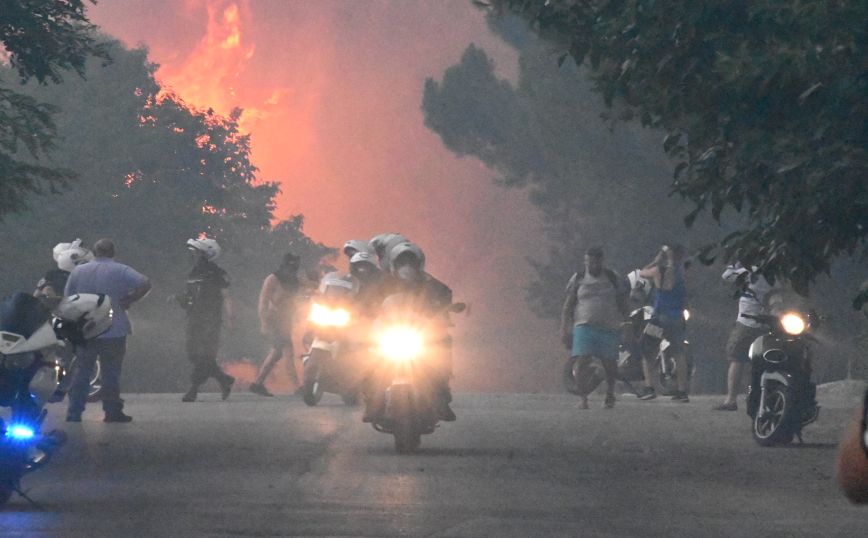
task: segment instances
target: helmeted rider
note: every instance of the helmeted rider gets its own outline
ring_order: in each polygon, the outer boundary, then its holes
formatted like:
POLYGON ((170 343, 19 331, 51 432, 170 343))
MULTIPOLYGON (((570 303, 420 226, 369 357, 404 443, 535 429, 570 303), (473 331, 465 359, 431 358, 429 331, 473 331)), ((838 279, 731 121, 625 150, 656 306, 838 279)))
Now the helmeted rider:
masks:
POLYGON ((367 317, 375 318, 386 293, 386 284, 385 275, 379 269, 376 256, 369 252, 359 251, 350 258, 350 276, 357 284, 356 302, 359 306, 360 312, 367 317))
POLYGON ((373 249, 379 260, 381 270, 388 272, 391 271, 390 257, 392 249, 399 245, 410 242, 406 237, 401 234, 395 233, 385 233, 376 236, 370 240, 369 244, 373 249))
MULTIPOLYGON (((389 267, 391 278, 390 292, 412 297, 414 309, 441 321, 440 325, 442 336, 439 342, 441 351, 432 371, 432 378, 439 418, 445 421, 453 421, 457 418, 450 406, 452 399, 449 383, 452 373, 452 341, 446 330, 450 324, 447 309, 452 303, 452 290, 443 283, 425 272, 425 254, 418 246, 408 241, 391 246, 388 252, 389 267)), ((365 419, 370 419, 377 409, 366 408, 365 419)))
POLYGON ((342 252, 350 261, 353 257, 353 256, 359 253, 367 253, 373 256, 377 256, 374 249, 369 242, 362 240, 349 240, 343 244, 342 252))
POLYGON ((174 297, 187 313, 186 344, 188 357, 193 366, 190 388, 181 400, 185 402, 192 402, 196 400, 200 386, 213 376, 221 388, 221 394, 224 401, 229 395, 234 381, 233 377, 225 373, 216 362, 223 319, 224 309, 227 317, 227 325, 231 328, 233 321, 233 311, 232 302, 228 294, 229 282, 225 271, 213 262, 221 254, 221 249, 216 240, 210 238, 188 239, 187 247, 191 254, 194 264, 188 276, 185 293, 174 297))
POLYGON ((69 243, 58 243, 53 250, 53 259, 58 267, 48 270, 38 283, 33 296, 54 297, 59 297, 63 296, 66 283, 72 270, 77 266, 91 261, 93 257, 91 251, 81 246, 81 238, 69 243))

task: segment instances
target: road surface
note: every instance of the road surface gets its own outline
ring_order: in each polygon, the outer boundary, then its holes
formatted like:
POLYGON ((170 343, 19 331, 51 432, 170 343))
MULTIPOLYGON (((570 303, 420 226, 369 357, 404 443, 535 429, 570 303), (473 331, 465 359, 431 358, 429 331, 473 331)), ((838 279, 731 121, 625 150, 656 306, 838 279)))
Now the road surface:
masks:
POLYGON ((98 406, 90 405, 82 424, 60 424, 66 404, 52 409, 47 423, 61 425, 71 439, 50 466, 25 478, 25 489, 42 506, 38 510, 17 496, 0 515, 0 536, 126 537, 137 536, 449 536, 691 536, 868 536, 868 510, 849 505, 834 483, 835 445, 851 412, 843 406, 823 410, 820 421, 805 430, 805 446, 764 450, 753 443, 745 414, 710 412, 711 399, 694 397, 688 405, 659 400, 644 403, 624 395, 613 410, 602 409, 599 397, 586 412, 578 409, 576 400, 568 395, 457 395, 455 407, 460 419, 423 438, 422 452, 411 456, 396 456, 391 438, 360 423, 360 413, 327 396, 318 408, 308 408, 296 397, 265 399, 239 392, 223 403, 216 394, 205 394, 194 404, 182 404, 179 395, 127 395, 127 411, 136 418, 132 424, 103 424, 98 406))

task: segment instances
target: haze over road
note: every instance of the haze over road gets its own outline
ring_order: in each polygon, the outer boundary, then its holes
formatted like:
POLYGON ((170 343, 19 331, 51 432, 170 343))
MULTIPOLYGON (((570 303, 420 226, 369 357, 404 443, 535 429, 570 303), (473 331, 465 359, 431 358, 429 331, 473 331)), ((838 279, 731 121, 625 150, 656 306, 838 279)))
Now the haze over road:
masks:
MULTIPOLYGON (((599 397, 588 411, 580 411, 573 397, 553 395, 457 395, 458 420, 425 437, 418 455, 397 456, 390 438, 359 422, 359 411, 342 407, 339 399, 326 396, 320 407, 309 409, 297 398, 260 399, 235 393, 227 403, 210 393, 194 404, 182 404, 178 395, 128 396, 127 408, 136 420, 130 425, 103 425, 100 410, 92 405, 81 425, 64 424, 71 440, 49 467, 26 478, 25 488, 44 508, 37 510, 18 497, 0 514, 0 535, 8 536, 569 536, 868 536, 868 516, 845 500, 834 482, 835 445, 851 409, 824 409, 819 422, 805 430, 806 446, 763 450, 752 442, 744 413, 711 413, 709 399, 695 398, 687 405, 661 400, 641 403, 625 395, 613 410, 601 409, 599 397)), ((54 406, 47 424, 59 424, 63 407, 54 406)))

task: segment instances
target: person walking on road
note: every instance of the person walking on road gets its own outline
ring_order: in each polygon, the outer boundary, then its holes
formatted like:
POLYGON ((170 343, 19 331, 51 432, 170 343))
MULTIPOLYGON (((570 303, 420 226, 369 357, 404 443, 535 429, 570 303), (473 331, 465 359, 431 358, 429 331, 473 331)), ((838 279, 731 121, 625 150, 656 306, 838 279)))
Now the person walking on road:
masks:
POLYGON ((91 262, 75 267, 68 279, 65 290, 66 296, 84 293, 105 294, 110 297, 113 307, 113 322, 111 328, 100 336, 77 349, 79 366, 74 375, 69 393, 69 403, 66 420, 70 422, 80 422, 86 403, 90 380, 96 360, 100 359, 102 380, 101 396, 105 422, 130 422, 133 418, 123 413, 123 401, 120 397, 120 381, 127 337, 133 332, 127 312, 131 305, 145 296, 151 290, 151 283, 149 279, 129 266, 114 261, 115 245, 110 239, 103 238, 96 242, 93 249, 94 258, 91 262))
POLYGON ((271 348, 258 373, 256 380, 249 387, 251 392, 268 397, 274 396, 265 388, 265 381, 277 363, 285 356, 289 362, 289 371, 296 385, 300 385, 295 368, 292 335, 293 312, 297 296, 302 288, 298 274, 300 263, 300 256, 290 252, 285 254, 278 269, 267 276, 263 283, 259 299, 258 311, 261 325, 261 333, 271 340, 271 348))
POLYGON ((738 286, 740 290, 738 316, 727 341, 726 353, 729 364, 727 379, 727 395, 723 402, 714 406, 712 410, 725 411, 736 411, 738 391, 744 369, 744 365, 750 361, 749 349, 754 340, 766 332, 762 324, 744 315, 753 316, 763 314, 765 310, 765 301, 767 293, 771 290, 771 286, 763 276, 737 263, 726 268, 722 276, 724 280, 738 286))
POLYGON ((568 284, 561 317, 563 343, 571 353, 571 358, 578 359, 577 380, 583 409, 588 409, 588 398, 592 360, 596 357, 602 363, 607 384, 607 392, 604 403, 605 408, 611 408, 615 405, 614 387, 617 370, 618 348, 620 341, 620 327, 628 312, 627 294, 629 289, 614 272, 603 265, 604 254, 601 247, 589 248, 584 257, 584 270, 573 275, 568 284))
MULTIPOLYGON (((639 277, 652 279, 657 290, 653 307, 653 317, 649 323, 662 328, 662 335, 670 344, 669 349, 675 360, 676 365, 677 389, 672 397, 673 402, 689 403, 688 390, 688 368, 685 345, 686 322, 684 312, 687 306, 687 297, 685 276, 684 247, 680 245, 670 247, 664 245, 653 261, 639 272, 639 277)), ((657 397, 653 385, 653 356, 643 356, 643 366, 645 381, 645 386, 639 396, 641 400, 649 400, 657 397)))
POLYGON ((216 240, 208 238, 187 240, 187 244, 193 258, 194 265, 188 277, 186 294, 175 297, 187 313, 187 322, 186 333, 188 358, 193 365, 190 388, 181 400, 185 402, 193 402, 197 399, 199 388, 212 376, 220 386, 222 399, 226 400, 230 394, 235 379, 224 372, 217 363, 217 358, 224 311, 226 316, 226 325, 230 330, 234 325, 234 313, 233 304, 228 292, 229 282, 225 271, 213 262, 222 251, 216 240))

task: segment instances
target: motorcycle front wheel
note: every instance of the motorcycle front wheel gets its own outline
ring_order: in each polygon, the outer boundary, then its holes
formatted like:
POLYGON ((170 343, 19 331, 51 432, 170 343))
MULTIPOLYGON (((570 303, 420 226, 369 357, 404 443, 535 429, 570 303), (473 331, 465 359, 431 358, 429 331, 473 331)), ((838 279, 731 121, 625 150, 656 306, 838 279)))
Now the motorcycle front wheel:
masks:
POLYGON ((304 366, 303 399, 306 405, 313 407, 319 403, 323 395, 324 391, 319 379, 320 375, 320 366, 323 360, 328 353, 318 349, 312 349, 308 359, 304 366))
POLYGON ((764 400, 760 402, 760 406, 753 420, 753 438, 760 445, 765 447, 788 444, 792 441, 794 434, 792 426, 794 421, 793 407, 795 403, 792 390, 780 383, 770 383, 767 389, 764 400))

